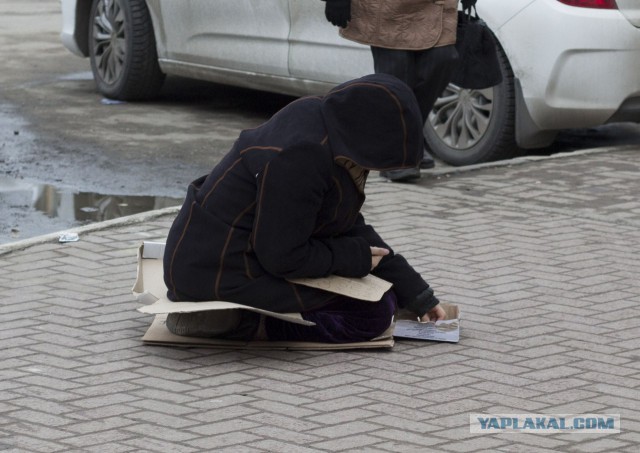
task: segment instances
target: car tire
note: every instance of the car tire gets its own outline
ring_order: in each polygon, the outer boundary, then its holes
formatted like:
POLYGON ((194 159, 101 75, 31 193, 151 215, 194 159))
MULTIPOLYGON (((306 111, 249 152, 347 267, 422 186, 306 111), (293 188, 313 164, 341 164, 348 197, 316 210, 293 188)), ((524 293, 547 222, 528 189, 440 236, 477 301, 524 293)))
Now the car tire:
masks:
POLYGON ((89 35, 89 53, 92 71, 99 92, 108 98, 126 101, 153 99, 159 93, 165 78, 159 67, 153 27, 145 0, 93 0, 90 14, 89 35))
POLYGON ((427 148, 442 161, 454 166, 469 165, 512 157, 521 153, 515 141, 515 101, 514 76, 504 51, 498 46, 499 57, 503 78, 500 84, 490 88, 480 90, 464 89, 452 84, 447 87, 436 103, 425 124, 424 131, 427 148))

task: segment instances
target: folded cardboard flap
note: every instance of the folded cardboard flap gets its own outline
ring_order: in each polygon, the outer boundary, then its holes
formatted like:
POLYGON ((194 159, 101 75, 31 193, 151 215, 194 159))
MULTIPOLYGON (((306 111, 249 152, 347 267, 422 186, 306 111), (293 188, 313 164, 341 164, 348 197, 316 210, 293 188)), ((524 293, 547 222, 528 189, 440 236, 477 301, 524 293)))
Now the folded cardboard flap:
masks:
POLYGON ((294 283, 311 287, 365 301, 376 302, 380 301, 384 294, 392 287, 392 283, 370 274, 361 278, 350 278, 333 275, 322 278, 300 278, 288 280, 294 283))
POLYGON ((150 305, 146 305, 137 309, 139 311, 143 313, 152 314, 189 313, 216 310, 221 310, 244 309, 298 324, 310 326, 316 325, 315 323, 303 319, 299 313, 278 313, 235 303, 222 301, 194 302, 173 302, 166 299, 159 299, 150 305))
POLYGON ((299 313, 279 313, 235 303, 224 301, 180 302, 172 302, 166 298, 167 289, 163 277, 163 263, 164 243, 150 242, 144 242, 138 249, 137 279, 132 290, 138 301, 144 305, 136 309, 142 313, 153 314, 188 313, 201 311, 218 310, 244 309, 298 324, 307 325, 314 325, 314 323, 303 319, 299 313))
POLYGON ((148 259, 158 259, 162 260, 164 255, 165 246, 166 244, 161 242, 145 241, 140 248, 140 252, 143 258, 148 259))
POLYGON ((460 319, 460 313, 458 305, 442 303, 441 305, 445 311, 447 315, 446 319, 450 319, 448 320, 455 319, 460 319))

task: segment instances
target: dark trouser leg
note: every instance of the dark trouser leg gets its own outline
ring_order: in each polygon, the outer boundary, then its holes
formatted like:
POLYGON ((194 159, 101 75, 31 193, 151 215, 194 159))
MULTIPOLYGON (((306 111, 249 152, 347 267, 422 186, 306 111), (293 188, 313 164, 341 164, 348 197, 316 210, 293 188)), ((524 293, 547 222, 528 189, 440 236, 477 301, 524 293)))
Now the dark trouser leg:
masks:
POLYGON ((341 297, 335 302, 318 310, 302 313, 303 319, 315 322, 316 326, 304 326, 269 317, 265 318, 265 326, 268 339, 272 341, 304 341, 330 343, 343 343, 368 341, 382 334, 390 325, 396 306, 396 297, 392 291, 387 291, 380 302, 368 302, 345 297, 341 297))
MULTIPOLYGON (((418 76, 416 62, 417 52, 397 49, 389 49, 371 46, 375 73, 383 73, 393 75, 404 82, 413 89, 418 84, 418 76)), ((420 168, 410 168, 380 172, 382 176, 396 182, 408 181, 420 178, 420 168)), ((423 161, 419 166, 425 168, 431 168, 435 165, 433 160, 428 154, 423 157, 423 161)))
POLYGON ((412 88, 419 104, 424 121, 425 122, 437 99, 449 83, 458 61, 458 55, 454 45, 449 45, 418 51, 412 51, 371 47, 374 63, 374 69, 376 73, 384 73, 396 76, 412 88))
POLYGON ((415 66, 417 79, 416 83, 412 87, 418 100, 424 121, 426 121, 437 99, 442 93, 449 83, 458 61, 458 54, 453 44, 448 46, 438 47, 417 52, 415 66))
MULTIPOLYGON (((415 94, 420 106, 423 121, 426 122, 430 113, 434 106, 437 99, 442 93, 449 83, 458 61, 458 54, 454 45, 447 45, 449 46, 438 47, 418 52, 416 58, 416 65, 418 77, 418 82, 413 88, 415 94)), ((435 165, 433 159, 426 149, 426 142, 424 156, 421 164, 421 168, 431 168, 435 165)))
POLYGON ((403 50, 382 48, 372 46, 371 49, 373 57, 374 69, 375 73, 380 73, 389 74, 394 76, 406 83, 409 87, 413 88, 418 82, 415 63, 415 52, 403 50))

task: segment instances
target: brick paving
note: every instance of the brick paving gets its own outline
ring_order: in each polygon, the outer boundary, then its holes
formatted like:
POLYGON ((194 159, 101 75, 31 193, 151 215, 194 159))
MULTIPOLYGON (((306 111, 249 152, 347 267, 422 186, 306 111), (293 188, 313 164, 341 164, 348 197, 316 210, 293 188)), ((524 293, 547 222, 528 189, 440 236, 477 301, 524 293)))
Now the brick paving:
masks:
POLYGON ((0 450, 10 452, 328 452, 351 451, 382 452, 552 452, 638 452, 640 448, 640 258, 640 151, 637 147, 498 166, 489 166, 453 173, 428 172, 418 184, 392 184, 373 176, 365 209, 368 220, 428 278, 443 301, 459 304, 462 314, 462 338, 458 345, 400 340, 391 351, 356 350, 335 352, 239 351, 144 346, 140 339, 152 320, 139 312, 131 291, 136 271, 136 249, 142 240, 164 240, 175 211, 168 210, 80 229, 80 242, 60 244, 50 236, 0 247, 0 450), (621 414, 621 434, 470 434, 469 413, 621 414))

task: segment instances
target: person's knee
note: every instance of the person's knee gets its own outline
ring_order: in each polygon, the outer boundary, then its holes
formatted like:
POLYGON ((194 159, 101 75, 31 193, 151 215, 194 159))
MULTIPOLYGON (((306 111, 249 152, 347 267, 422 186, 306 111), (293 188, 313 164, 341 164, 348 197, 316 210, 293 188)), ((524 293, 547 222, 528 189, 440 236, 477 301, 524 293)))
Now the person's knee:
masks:
POLYGON ((387 317, 391 319, 395 313, 397 306, 397 298, 393 290, 388 290, 383 296, 379 303, 380 307, 380 313, 382 317, 387 317))

